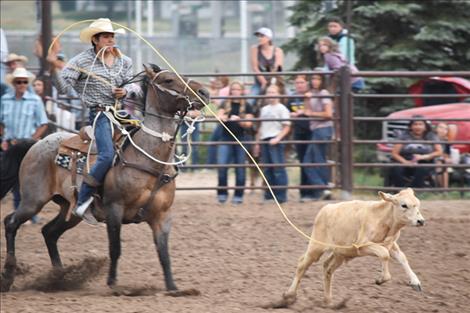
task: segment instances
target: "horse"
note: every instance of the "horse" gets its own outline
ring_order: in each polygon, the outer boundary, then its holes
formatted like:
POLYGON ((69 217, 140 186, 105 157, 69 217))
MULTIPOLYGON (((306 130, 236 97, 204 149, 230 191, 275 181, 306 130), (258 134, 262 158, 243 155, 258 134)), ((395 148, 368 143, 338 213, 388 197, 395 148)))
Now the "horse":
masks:
MULTIPOLYGON (((152 64, 141 73, 140 83, 144 95, 142 127, 137 129, 128 140, 134 143, 129 144, 118 153, 118 161, 109 171, 101 188, 101 201, 94 201, 97 220, 105 221, 108 235, 110 264, 107 280, 107 285, 112 288, 117 286, 117 265, 121 252, 120 232, 123 224, 145 221, 151 228, 154 242, 164 274, 165 287, 169 291, 178 291, 172 276, 168 246, 168 238, 171 226, 171 210, 176 188, 174 178, 177 172, 171 161, 174 156, 174 143, 176 135, 186 113, 190 110, 200 110, 209 99, 209 93, 201 83, 184 78, 191 90, 172 72, 160 68, 152 64), (167 162, 154 162, 162 159, 167 162)), ((37 213, 51 200, 60 206, 59 214, 41 229, 53 268, 62 269, 62 263, 57 245, 57 241, 63 233, 79 224, 82 219, 70 214, 70 206, 75 200, 76 190, 72 187, 71 171, 56 165, 55 160, 61 142, 75 135, 67 133, 54 133, 37 142, 26 155, 20 167, 20 191, 22 200, 18 209, 5 217, 4 222, 7 247, 7 254, 2 275, 1 291, 8 291, 14 282, 16 266, 15 245, 15 237, 19 227, 37 213)), ((77 184, 84 180, 83 175, 76 175, 77 184)))

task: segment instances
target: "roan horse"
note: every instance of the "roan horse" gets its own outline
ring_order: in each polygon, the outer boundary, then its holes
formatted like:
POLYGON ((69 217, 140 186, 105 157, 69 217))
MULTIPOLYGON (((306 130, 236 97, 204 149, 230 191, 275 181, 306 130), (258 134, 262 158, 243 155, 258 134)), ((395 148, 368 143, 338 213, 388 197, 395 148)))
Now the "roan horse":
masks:
MULTIPOLYGON (((169 179, 162 185, 162 177, 171 177, 176 172, 173 166, 164 165, 155 162, 129 144, 120 155, 120 160, 108 173, 102 188, 101 206, 103 209, 101 219, 106 221, 109 243, 110 265, 107 282, 110 287, 116 286, 117 277, 117 264, 121 251, 120 233, 122 224, 135 222, 144 207, 146 211, 142 219, 150 226, 164 274, 166 289, 170 291, 177 289, 172 277, 168 247, 168 238, 171 226, 171 208, 175 193, 175 183, 173 179, 169 179)), ((45 204, 52 200, 60 206, 60 213, 41 229, 46 243, 53 267, 63 267, 57 246, 57 241, 64 232, 80 223, 81 219, 73 216, 67 219, 70 203, 74 203, 74 191, 71 181, 71 172, 55 164, 55 158, 61 141, 75 135, 64 133, 56 133, 48 136, 34 145, 26 155, 20 168, 21 196, 22 200, 18 210, 8 215, 4 220, 7 245, 7 255, 2 275, 1 290, 8 291, 13 283, 16 269, 15 239, 18 228, 42 209, 45 204)), ((174 155, 174 142, 179 123, 189 109, 200 110, 204 105, 185 85, 175 74, 152 64, 151 68, 145 68, 141 85, 145 95, 143 128, 138 129, 132 136, 133 142, 154 158, 165 161, 171 161, 174 155), (160 138, 157 133, 174 135, 169 138, 160 138)), ((188 79, 189 86, 205 101, 209 101, 209 92, 199 83, 188 79)), ((77 175, 77 182, 81 182, 83 176, 77 175)))

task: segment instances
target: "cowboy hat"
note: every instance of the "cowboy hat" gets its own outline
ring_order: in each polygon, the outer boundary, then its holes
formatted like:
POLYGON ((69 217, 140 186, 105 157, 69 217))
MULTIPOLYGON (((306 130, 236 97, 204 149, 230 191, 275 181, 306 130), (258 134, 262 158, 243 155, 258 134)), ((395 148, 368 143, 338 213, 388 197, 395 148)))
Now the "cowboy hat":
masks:
POLYGON ((90 24, 87 28, 83 29, 80 33, 80 40, 85 43, 91 43, 91 38, 95 35, 99 33, 104 33, 102 32, 117 34, 125 34, 125 30, 121 28, 117 29, 113 29, 113 25, 109 18, 99 18, 90 24))
POLYGON ((13 73, 10 73, 6 75, 5 80, 8 84, 13 85, 13 81, 17 78, 27 78, 29 83, 30 83, 35 79, 35 75, 28 71, 24 68, 19 67, 14 70, 13 73))
POLYGON ((7 57, 7 59, 3 62, 5 63, 9 63, 15 61, 19 61, 24 63, 28 62, 28 58, 27 57, 22 55, 18 55, 14 53, 10 53, 7 57))

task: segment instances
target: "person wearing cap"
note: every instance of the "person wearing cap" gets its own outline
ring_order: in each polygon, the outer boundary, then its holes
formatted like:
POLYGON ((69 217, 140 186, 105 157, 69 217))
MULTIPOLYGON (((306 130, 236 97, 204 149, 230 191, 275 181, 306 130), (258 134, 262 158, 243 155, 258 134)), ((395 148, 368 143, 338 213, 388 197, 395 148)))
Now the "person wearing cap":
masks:
MULTIPOLYGON (((251 64, 253 72, 257 73, 272 72, 278 72, 282 71, 284 59, 284 55, 282 49, 273 45, 272 38, 273 40, 273 34, 272 30, 266 27, 261 27, 253 34, 258 37, 258 44, 251 47, 251 64)), ((251 95, 259 95, 264 91, 269 84, 269 76, 259 75, 255 77, 255 81, 251 91, 251 95)), ((256 102, 252 100, 252 104, 256 102)))
MULTIPOLYGON (((103 112, 107 106, 114 106, 116 99, 121 99, 132 93, 140 95, 140 88, 135 84, 129 84, 119 87, 125 82, 132 77, 132 61, 119 50, 116 46, 115 34, 125 34, 123 28, 115 29, 112 22, 106 18, 100 18, 94 21, 80 32, 80 39, 83 43, 91 44, 91 47, 72 58, 59 74, 56 70, 51 71, 52 81, 60 93, 67 93, 73 88, 81 97, 83 104, 90 110, 89 117, 90 124, 94 126, 94 135, 98 153, 98 159, 88 174, 84 175, 77 202, 77 206, 72 210, 74 214, 80 217, 89 224, 97 224, 96 219, 88 208, 92 202, 95 188, 102 184, 108 171, 111 167, 115 153, 112 138, 112 125, 103 112), (103 82, 103 80, 110 82, 110 84, 103 82)), ((55 61, 54 54, 48 57, 50 63, 55 61)))
MULTIPOLYGON (((47 130, 47 125, 48 121, 43 103, 40 97, 33 93, 28 91, 28 87, 34 79, 34 75, 24 68, 20 67, 15 69, 12 73, 6 75, 6 82, 12 86, 12 89, 6 94, 1 97, 0 110, 0 122, 3 126, 1 147, 3 151, 8 150, 11 146, 16 144, 18 141, 28 139, 39 140, 47 130)), ((15 210, 18 207, 20 200, 18 185, 13 188, 15 210)))

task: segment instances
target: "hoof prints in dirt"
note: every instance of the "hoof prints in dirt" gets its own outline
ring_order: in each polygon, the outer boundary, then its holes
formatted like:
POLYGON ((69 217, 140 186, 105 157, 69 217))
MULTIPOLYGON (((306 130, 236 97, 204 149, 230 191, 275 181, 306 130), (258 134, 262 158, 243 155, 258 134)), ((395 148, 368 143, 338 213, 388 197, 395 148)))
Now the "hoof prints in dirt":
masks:
POLYGON ((41 276, 32 282, 23 286, 22 290, 31 290, 31 289, 45 292, 66 291, 78 290, 87 282, 100 274, 106 262, 107 258, 86 258, 81 263, 61 268, 53 269, 44 275, 41 276))

